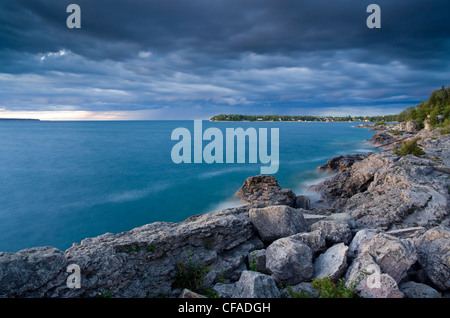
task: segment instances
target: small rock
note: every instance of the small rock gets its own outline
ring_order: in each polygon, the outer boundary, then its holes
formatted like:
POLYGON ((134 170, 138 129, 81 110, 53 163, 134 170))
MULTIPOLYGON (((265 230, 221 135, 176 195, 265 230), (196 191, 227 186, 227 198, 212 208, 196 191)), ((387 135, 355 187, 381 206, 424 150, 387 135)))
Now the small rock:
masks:
POLYGON ((312 231, 319 230, 325 237, 326 242, 327 246, 331 246, 337 243, 344 243, 347 245, 349 244, 352 238, 351 231, 347 223, 342 222, 330 221, 319 221, 313 224, 312 223, 310 230, 312 231))
POLYGON ((310 199, 306 196, 302 195, 299 195, 296 197, 295 206, 293 207, 297 208, 301 208, 305 210, 309 210, 311 207, 310 199))
POLYGON ((248 258, 248 263, 255 267, 256 271, 259 272, 265 273, 266 271, 266 252, 265 248, 260 250, 256 250, 249 253, 248 258))
POLYGON ((290 236, 290 238, 301 241, 309 247, 314 255, 325 250, 326 246, 325 237, 320 230, 316 230, 310 232, 300 233, 290 236))
POLYGON ((290 298, 317 298, 319 295, 318 291, 313 288, 311 282, 303 282, 296 285, 290 286, 283 289, 282 292, 283 297, 290 298))
POLYGON ((358 231, 353 238, 349 246, 348 256, 351 257, 356 257, 360 250, 361 243, 369 239, 380 233, 380 230, 376 229, 363 229, 359 231, 358 231))
POLYGON ((275 280, 271 276, 264 274, 252 271, 243 271, 239 280, 236 284, 234 291, 231 298, 280 298, 281 294, 276 285, 275 280))
POLYGON ((179 297, 180 298, 206 298, 206 297, 190 290, 185 288, 181 293, 179 297))
POLYGON ((421 283, 417 283, 413 281, 407 281, 409 282, 402 283, 399 287, 400 291, 408 298, 441 298, 441 297, 440 293, 433 288, 427 285, 421 283))
POLYGON ((235 283, 225 284, 227 283, 216 283, 212 288, 214 291, 218 293, 220 298, 231 298, 235 289, 235 283))
POLYGON ((334 221, 347 223, 348 225, 351 229, 356 227, 356 223, 355 219, 348 213, 344 212, 342 213, 335 213, 329 216, 324 220, 329 221, 334 221))

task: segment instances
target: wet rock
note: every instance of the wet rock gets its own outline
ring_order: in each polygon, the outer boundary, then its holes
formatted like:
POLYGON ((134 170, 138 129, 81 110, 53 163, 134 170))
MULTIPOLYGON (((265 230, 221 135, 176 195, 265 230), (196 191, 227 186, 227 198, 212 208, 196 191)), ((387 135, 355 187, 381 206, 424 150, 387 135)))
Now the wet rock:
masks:
POLYGON ((244 203, 249 203, 254 207, 264 207, 276 205, 286 205, 292 207, 296 205, 297 196, 289 189, 282 188, 278 183, 275 177, 268 175, 259 175, 247 178, 241 188, 237 191, 236 196, 241 198, 244 203))
POLYGON ((310 200, 307 196, 303 195, 298 195, 297 197, 296 195, 296 199, 295 203, 294 208, 301 208, 305 210, 309 210, 311 208, 311 204, 310 200))

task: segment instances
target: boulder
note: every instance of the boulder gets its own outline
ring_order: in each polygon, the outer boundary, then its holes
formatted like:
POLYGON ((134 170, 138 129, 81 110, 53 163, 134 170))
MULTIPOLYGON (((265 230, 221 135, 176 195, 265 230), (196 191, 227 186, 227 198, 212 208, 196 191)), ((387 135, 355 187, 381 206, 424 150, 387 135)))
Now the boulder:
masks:
POLYGON ((335 213, 330 215, 323 220, 330 221, 334 221, 347 223, 350 228, 351 229, 356 227, 356 224, 355 219, 348 213, 345 212, 341 213, 335 213))
POLYGON ((319 221, 311 225, 310 231, 314 231, 318 230, 324 235, 327 246, 331 246, 337 243, 344 243, 347 245, 349 244, 352 238, 352 234, 350 228, 347 223, 334 221, 319 221))
POLYGON ((416 133, 417 125, 415 121, 413 120, 411 120, 407 122, 406 123, 405 131, 408 133, 416 133))
POLYGON ((409 269, 417 260, 417 255, 413 243, 410 241, 392 236, 385 233, 380 233, 361 243, 360 250, 367 253, 372 256, 376 264, 380 267, 381 271, 388 274, 398 283, 404 278, 405 278, 409 269))
POLYGON ((266 251, 266 270, 274 277, 276 281, 285 285, 294 285, 303 281, 307 281, 311 279, 313 274, 312 251, 307 245, 291 237, 277 239, 270 245, 268 247, 266 251))
POLYGON ((402 283, 399 287, 400 291, 404 294, 406 298, 441 298, 441 296, 439 292, 433 288, 427 285, 421 283, 417 283, 413 281, 407 281, 409 282, 402 283))
POLYGON ((289 189, 282 188, 278 183, 275 177, 268 175, 258 175, 246 179, 240 189, 237 191, 236 196, 241 198, 244 203, 249 203, 254 207, 263 207, 275 205, 286 205, 291 207, 295 206, 297 198, 295 194, 289 189))
POLYGON ((311 209, 311 203, 309 197, 308 197, 304 195, 299 195, 295 197, 297 198, 296 199, 295 203, 294 208, 301 208, 305 210, 307 210, 311 209))
POLYGON ((250 220, 256 229, 264 243, 268 244, 279 238, 286 237, 297 233, 307 231, 307 224, 305 220, 301 209, 296 209, 283 205, 276 206, 271 206, 263 208, 250 208, 249 215, 250 220))
POLYGON ((425 271, 430 280, 440 289, 444 291, 450 289, 450 229, 444 226, 438 226, 428 230, 417 239, 416 243, 416 247, 418 255, 418 262, 425 271))
POLYGON ((318 167, 318 170, 324 170, 330 172, 340 172, 344 171, 349 170, 354 163, 363 160, 366 156, 367 155, 355 154, 353 155, 345 155, 332 158, 327 161, 327 163, 323 165, 318 167))
POLYGON ((307 245, 311 250, 313 254, 313 256, 319 253, 324 251, 326 248, 326 244, 325 237, 320 230, 316 230, 310 232, 300 233, 290 236, 290 238, 297 240, 307 245))
POLYGON ((370 239, 371 238, 380 233, 380 230, 374 229, 362 229, 357 232, 353 238, 349 246, 348 256, 353 258, 357 256, 358 255, 360 251, 360 247, 362 243, 363 242, 370 239))
POLYGON ((280 298, 281 294, 276 285, 275 280, 271 276, 264 274, 252 271, 243 271, 240 278, 236 283, 232 298, 280 298))
POLYGON ((364 252, 359 254, 347 271, 345 279, 347 287, 353 289, 361 298, 403 298, 404 294, 400 291, 396 282, 389 274, 382 273, 379 266, 375 262, 372 256, 368 252, 364 252))
POLYGON ((347 268, 347 257, 348 247, 343 243, 338 243, 333 246, 326 251, 322 254, 318 256, 314 262, 314 269, 313 278, 322 278, 329 277, 333 281, 337 281, 345 271, 347 268))

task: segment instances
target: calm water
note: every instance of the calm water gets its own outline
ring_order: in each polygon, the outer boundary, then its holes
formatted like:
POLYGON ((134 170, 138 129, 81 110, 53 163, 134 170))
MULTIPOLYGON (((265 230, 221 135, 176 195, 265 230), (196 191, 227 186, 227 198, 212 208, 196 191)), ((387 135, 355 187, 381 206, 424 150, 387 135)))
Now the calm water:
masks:
MULTIPOLYGON (((91 122, 14 122, 0 121, 0 251, 13 252, 29 247, 49 245, 64 250, 82 239, 110 232, 117 233, 156 221, 179 222, 192 215, 216 210, 238 204, 233 196, 247 177, 260 174, 260 164, 174 164, 171 159, 171 150, 176 141, 170 141, 172 130, 178 127, 187 127, 193 134, 193 121, 91 122)), ((225 133, 227 127, 263 127, 267 128, 278 127, 280 136, 280 159, 279 170, 275 175, 282 187, 291 188, 298 194, 306 194, 305 186, 316 182, 324 176, 315 169, 328 159, 338 155, 352 153, 363 153, 375 150, 364 141, 374 134, 366 129, 354 128, 352 123, 272 123, 263 122, 213 123, 204 120, 202 128, 217 127, 225 133)))

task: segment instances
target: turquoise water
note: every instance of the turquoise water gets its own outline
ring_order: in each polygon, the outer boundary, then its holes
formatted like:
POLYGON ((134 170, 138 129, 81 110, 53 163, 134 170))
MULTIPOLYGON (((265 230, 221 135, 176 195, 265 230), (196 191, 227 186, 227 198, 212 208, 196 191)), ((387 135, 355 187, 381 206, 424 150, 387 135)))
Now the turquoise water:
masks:
MULTIPOLYGON (((171 141, 171 132, 178 127, 185 127, 193 131, 193 121, 128 121, 106 122, 52 122, 0 121, 0 251, 14 252, 24 248, 49 245, 64 250, 85 238, 100 235, 107 232, 116 233, 156 221, 179 222, 192 215, 213 211, 239 204, 233 196, 247 177, 260 174, 261 163, 251 164, 174 164, 171 159, 171 149, 178 141, 171 141)), ((257 122, 243 122, 229 123, 203 121, 203 129, 214 127, 220 128, 225 133, 225 128, 247 127, 262 128, 279 128, 280 162, 278 171, 275 175, 282 187, 291 188, 297 194, 307 194, 306 185, 315 183, 324 176, 315 169, 332 157, 343 154, 362 153, 375 150, 365 141, 374 134, 366 129, 352 127, 353 123, 257 122)))

